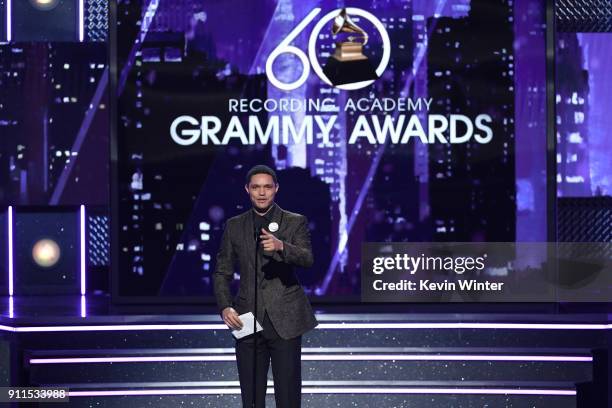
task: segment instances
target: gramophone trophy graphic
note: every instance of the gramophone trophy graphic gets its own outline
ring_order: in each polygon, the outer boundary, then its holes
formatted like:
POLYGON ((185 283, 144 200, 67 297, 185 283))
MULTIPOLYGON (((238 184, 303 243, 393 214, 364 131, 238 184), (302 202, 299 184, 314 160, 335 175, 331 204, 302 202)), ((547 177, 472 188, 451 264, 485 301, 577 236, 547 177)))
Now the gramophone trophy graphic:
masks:
POLYGON ((336 42, 336 48, 334 53, 327 61, 323 71, 334 86, 365 81, 379 79, 367 56, 363 55, 363 47, 368 43, 368 34, 351 20, 344 7, 334 19, 332 27, 332 34, 337 35, 344 33, 357 34, 360 36, 348 36, 347 41, 342 41, 336 42))

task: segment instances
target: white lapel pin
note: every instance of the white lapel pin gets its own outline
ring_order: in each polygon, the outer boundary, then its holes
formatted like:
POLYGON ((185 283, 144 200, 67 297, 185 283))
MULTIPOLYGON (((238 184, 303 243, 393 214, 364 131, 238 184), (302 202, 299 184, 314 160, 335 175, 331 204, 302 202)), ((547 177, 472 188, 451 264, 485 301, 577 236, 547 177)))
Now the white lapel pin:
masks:
POLYGON ((275 222, 271 222, 268 227, 269 231, 271 232, 275 232, 279 229, 279 225, 275 222))

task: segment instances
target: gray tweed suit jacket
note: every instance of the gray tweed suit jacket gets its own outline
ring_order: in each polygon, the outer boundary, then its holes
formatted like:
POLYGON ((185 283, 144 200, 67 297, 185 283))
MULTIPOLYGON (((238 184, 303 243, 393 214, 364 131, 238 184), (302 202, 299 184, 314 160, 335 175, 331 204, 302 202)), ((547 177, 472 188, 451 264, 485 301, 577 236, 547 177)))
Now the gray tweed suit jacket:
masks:
MULTIPOLYGON (((257 294, 257 320, 262 323, 264 315, 264 304, 273 325, 281 338, 288 339, 301 335, 317 326, 317 321, 308 298, 300 284, 294 270, 295 266, 307 268, 313 264, 313 258, 307 220, 305 216, 287 211, 274 204, 276 208, 271 211, 270 221, 278 224, 280 229, 272 234, 283 241, 284 251, 264 252, 258 259, 259 283, 257 294)), ((255 273, 255 241, 252 209, 227 220, 216 262, 214 273, 214 289, 219 312, 229 306, 234 307, 239 314, 254 311, 255 291, 254 285, 255 273), (237 262, 240 272, 240 283, 237 295, 232 297, 229 283, 233 280, 234 266, 237 262)))

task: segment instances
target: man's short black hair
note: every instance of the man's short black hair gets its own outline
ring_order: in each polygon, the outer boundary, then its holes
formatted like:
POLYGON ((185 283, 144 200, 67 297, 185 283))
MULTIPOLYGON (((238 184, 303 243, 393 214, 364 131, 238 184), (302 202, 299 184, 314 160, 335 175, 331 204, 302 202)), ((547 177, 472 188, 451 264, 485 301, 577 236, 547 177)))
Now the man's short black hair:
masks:
POLYGON ((267 174, 271 176, 275 184, 278 184, 277 179, 277 177, 275 171, 271 168, 265 165, 256 165, 249 170, 246 176, 246 184, 249 185, 251 180, 252 176, 258 174, 267 174))

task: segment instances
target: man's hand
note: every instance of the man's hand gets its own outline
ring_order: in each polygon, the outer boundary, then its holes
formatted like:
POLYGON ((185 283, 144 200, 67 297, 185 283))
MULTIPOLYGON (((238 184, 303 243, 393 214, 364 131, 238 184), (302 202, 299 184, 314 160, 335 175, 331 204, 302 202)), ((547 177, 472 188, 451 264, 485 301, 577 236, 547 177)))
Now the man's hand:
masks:
POLYGON ((260 235, 261 243, 263 250, 268 251, 283 251, 283 242, 277 238, 271 233, 262 228, 262 235, 260 235))
POLYGON ((226 307, 222 312, 222 319, 231 329, 238 330, 242 329, 243 324, 236 310, 231 307, 226 307))

